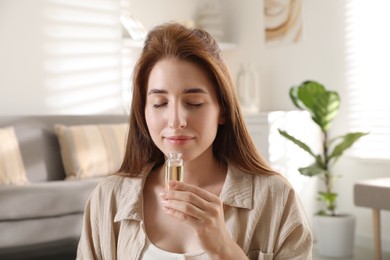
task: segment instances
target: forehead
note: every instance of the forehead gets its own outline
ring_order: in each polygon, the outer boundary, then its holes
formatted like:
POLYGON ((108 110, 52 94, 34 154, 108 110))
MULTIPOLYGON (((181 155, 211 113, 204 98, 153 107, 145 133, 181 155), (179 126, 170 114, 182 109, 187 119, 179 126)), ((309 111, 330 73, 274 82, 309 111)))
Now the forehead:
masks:
POLYGON ((211 78, 207 72, 207 70, 200 65, 196 63, 187 61, 183 61, 175 59, 163 59, 156 63, 150 72, 147 86, 149 91, 151 88, 166 89, 182 88, 197 87, 204 88, 208 90, 208 92, 215 92, 215 87, 211 78))

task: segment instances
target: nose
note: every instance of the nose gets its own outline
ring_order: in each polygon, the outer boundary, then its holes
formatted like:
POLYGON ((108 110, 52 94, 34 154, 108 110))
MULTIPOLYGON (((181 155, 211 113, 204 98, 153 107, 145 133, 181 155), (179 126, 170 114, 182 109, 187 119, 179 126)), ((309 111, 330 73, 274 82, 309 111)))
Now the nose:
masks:
POLYGON ((175 106, 172 106, 169 112, 168 126, 173 129, 177 129, 185 127, 187 125, 185 112, 183 110, 179 105, 175 106))

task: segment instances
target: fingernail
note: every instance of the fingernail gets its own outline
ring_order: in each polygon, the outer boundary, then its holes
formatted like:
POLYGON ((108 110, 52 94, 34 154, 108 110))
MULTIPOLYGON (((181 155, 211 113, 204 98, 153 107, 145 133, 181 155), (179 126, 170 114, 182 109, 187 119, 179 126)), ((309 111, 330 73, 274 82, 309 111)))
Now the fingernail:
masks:
POLYGON ((169 187, 174 188, 176 186, 176 182, 174 181, 170 181, 169 183, 169 187))
POLYGON ((162 198, 166 198, 167 195, 166 192, 163 192, 159 194, 162 198))

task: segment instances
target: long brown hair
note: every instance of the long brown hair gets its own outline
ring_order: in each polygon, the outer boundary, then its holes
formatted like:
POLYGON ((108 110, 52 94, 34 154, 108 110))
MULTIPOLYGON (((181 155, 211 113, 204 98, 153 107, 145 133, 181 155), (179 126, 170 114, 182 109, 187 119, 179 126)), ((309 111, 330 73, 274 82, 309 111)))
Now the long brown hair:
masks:
POLYGON ((158 61, 171 58, 183 61, 196 63, 209 74, 214 84, 224 118, 224 124, 220 124, 213 145, 213 152, 218 161, 222 163, 228 163, 244 172, 255 174, 273 174, 273 171, 258 153, 245 125, 232 78, 217 43, 211 35, 200 29, 189 29, 179 24, 173 23, 167 23, 156 27, 150 31, 147 37, 140 57, 134 69, 133 80, 133 94, 131 107, 128 138, 124 160, 119 172, 128 175, 135 176, 143 171, 147 171, 164 163, 164 155, 153 142, 148 130, 145 118, 145 111, 147 84, 151 70, 158 61))

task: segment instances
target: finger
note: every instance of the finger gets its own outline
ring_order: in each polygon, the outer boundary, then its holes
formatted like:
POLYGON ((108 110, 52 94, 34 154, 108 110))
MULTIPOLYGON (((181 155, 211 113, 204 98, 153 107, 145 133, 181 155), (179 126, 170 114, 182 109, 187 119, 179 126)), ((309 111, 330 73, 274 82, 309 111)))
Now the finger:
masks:
POLYGON ((184 213, 192 216, 198 219, 203 221, 207 221, 207 219, 219 217, 220 215, 223 204, 219 199, 215 202, 208 202, 192 192, 186 191, 171 190, 163 193, 161 195, 163 199, 163 205, 169 205, 169 207, 184 213), (194 210, 193 206, 194 207, 199 210, 194 210))
POLYGON ((181 201, 192 204, 202 210, 206 210, 211 202, 209 202, 200 197, 194 193, 190 191, 176 190, 171 190, 161 194, 161 197, 165 200, 172 200, 181 201))
POLYGON ((173 200, 164 200, 163 203, 163 210, 167 213, 179 219, 189 221, 201 221, 204 217, 205 212, 192 204, 181 201, 173 200))
POLYGON ((191 192, 197 195, 201 198, 209 202, 219 202, 219 197, 199 187, 182 182, 175 181, 171 181, 170 180, 169 185, 172 190, 187 191, 191 192))

